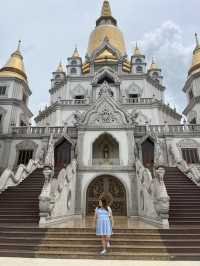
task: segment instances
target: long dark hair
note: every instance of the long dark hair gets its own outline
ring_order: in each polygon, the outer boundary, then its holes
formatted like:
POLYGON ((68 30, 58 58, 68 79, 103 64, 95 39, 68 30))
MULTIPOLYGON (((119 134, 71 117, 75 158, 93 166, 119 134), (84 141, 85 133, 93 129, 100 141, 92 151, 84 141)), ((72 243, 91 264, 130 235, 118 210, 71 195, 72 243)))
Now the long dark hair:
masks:
POLYGON ((98 205, 98 208, 102 208, 103 207, 106 211, 110 211, 108 210, 108 206, 106 198, 103 197, 98 200, 102 202, 102 207, 98 205))

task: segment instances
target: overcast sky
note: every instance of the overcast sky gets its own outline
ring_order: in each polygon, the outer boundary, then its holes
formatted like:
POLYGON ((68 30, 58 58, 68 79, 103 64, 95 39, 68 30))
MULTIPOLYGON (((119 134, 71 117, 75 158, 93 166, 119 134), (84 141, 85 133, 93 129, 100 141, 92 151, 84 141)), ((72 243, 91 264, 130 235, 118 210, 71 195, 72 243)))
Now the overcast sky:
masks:
MULTIPOLYGON (((10 54, 16 47, 18 40, 22 39, 22 51, 31 90, 33 94, 30 99, 30 108, 36 116, 39 109, 48 103, 51 74, 56 68, 60 60, 66 65, 67 59, 73 52, 76 43, 82 57, 84 57, 86 52, 89 35, 94 27, 96 19, 99 16, 103 0, 44 0, 40 1, 26 0, 10 0, 6 1, 0 0, 0 66, 4 65, 10 54)), ((117 18, 119 26, 124 33, 127 49, 129 56, 136 41, 138 41, 147 57, 147 61, 150 62, 153 55, 158 65, 163 69, 164 79, 164 83, 167 87, 166 92, 166 103, 170 102, 172 108, 176 104, 178 110, 181 112, 186 104, 185 98, 182 88, 187 75, 188 69, 191 63, 192 53, 195 44, 194 39, 194 32, 200 33, 199 13, 200 7, 200 1, 198 0, 128 0, 110 0, 113 16, 117 18)))

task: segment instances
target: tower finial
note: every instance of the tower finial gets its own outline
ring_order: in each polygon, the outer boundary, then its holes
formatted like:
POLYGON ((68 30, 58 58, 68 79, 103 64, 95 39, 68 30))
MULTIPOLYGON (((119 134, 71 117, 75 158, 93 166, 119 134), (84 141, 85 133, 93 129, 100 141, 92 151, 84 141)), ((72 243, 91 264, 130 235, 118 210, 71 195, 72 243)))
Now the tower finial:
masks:
POLYGON ((20 51, 21 46, 21 42, 23 41, 19 40, 18 42, 17 51, 20 51))
POLYGON ((77 58, 81 57, 80 56, 78 50, 77 45, 75 45, 74 53, 73 53, 72 57, 77 58))
POLYGON ((195 33, 196 45, 196 47, 199 47, 200 46, 199 41, 198 35, 199 34, 195 33))
POLYGON ((104 0, 101 14, 103 17, 111 17, 112 15, 110 4, 108 0, 104 0))
POLYGON ((134 55, 141 55, 140 49, 139 49, 138 45, 137 41, 134 49, 134 55))

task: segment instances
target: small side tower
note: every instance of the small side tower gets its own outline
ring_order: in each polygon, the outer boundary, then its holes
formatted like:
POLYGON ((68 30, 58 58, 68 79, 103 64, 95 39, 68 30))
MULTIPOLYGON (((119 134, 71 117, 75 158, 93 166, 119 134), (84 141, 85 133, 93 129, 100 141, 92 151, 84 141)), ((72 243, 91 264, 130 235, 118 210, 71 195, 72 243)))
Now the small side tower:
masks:
POLYGON ((151 78, 153 80, 157 83, 161 85, 163 84, 163 79, 161 67, 160 69, 156 64, 154 59, 152 57, 152 62, 148 70, 148 74, 151 78))
POLYGON ((29 88, 27 77, 25 70, 23 61, 23 57, 20 50, 21 41, 20 40, 17 49, 11 55, 8 61, 5 66, 0 69, 0 129, 1 133, 8 133, 11 126, 28 126, 31 117, 33 116, 28 107, 29 96, 32 94, 29 88))
POLYGON ((187 119, 189 123, 194 124, 200 124, 200 45, 197 33, 195 33, 196 46, 193 52, 192 63, 192 64, 188 72, 188 76, 184 87, 183 90, 186 94, 187 98, 187 105, 186 109, 182 113, 187 116, 187 119))
POLYGON ((68 58, 67 73, 69 76, 80 76, 82 73, 82 60, 79 54, 77 47, 76 46, 73 54, 72 57, 70 57, 68 58))
POLYGON ((145 55, 143 55, 138 47, 137 43, 135 48, 133 56, 131 58, 132 69, 132 73, 138 74, 142 74, 146 73, 146 66, 145 55))

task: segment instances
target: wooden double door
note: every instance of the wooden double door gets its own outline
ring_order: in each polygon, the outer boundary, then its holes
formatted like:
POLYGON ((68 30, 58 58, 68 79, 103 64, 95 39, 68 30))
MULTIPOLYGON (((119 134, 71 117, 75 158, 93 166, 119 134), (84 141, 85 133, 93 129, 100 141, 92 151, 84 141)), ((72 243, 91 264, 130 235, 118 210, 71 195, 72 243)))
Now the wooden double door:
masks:
POLYGON ((86 214, 87 215, 93 215, 95 209, 98 205, 98 203, 99 199, 103 196, 106 198, 109 203, 109 205, 112 209, 114 215, 119 216, 126 216, 127 214, 127 209, 126 192, 124 186, 119 179, 116 178, 112 176, 100 176, 95 179, 89 186, 87 191, 86 214))

